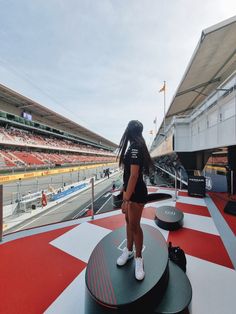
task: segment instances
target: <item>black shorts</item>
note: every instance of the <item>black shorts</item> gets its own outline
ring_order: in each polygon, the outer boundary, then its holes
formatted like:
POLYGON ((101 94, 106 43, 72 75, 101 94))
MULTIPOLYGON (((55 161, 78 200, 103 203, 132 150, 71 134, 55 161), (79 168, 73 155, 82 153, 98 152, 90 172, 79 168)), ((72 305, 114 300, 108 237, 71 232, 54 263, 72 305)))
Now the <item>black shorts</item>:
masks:
MULTIPOLYGON (((141 203, 145 204, 147 201, 147 194, 148 196, 147 188, 144 182, 138 182, 135 188, 135 191, 132 195, 130 199, 130 201, 134 202, 141 203)), ((126 189, 125 190, 126 192, 126 189)))

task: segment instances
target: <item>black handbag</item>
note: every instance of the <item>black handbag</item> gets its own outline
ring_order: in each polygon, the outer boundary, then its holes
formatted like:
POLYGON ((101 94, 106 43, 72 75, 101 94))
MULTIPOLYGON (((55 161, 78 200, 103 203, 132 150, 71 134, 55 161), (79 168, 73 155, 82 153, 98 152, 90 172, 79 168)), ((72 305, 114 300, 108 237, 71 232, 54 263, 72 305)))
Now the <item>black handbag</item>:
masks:
POLYGON ((174 247, 173 247, 171 242, 169 242, 168 251, 169 255, 169 259, 179 266, 185 273, 186 271, 186 266, 187 262, 185 254, 183 250, 179 247, 178 246, 174 247))

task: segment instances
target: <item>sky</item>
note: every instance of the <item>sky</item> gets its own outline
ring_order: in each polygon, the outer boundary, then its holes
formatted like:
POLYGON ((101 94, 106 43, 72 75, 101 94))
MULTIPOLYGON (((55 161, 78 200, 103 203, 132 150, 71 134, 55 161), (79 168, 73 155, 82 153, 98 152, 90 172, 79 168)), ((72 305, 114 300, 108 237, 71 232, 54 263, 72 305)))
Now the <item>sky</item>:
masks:
POLYGON ((104 0, 0 0, 0 83, 70 119, 115 143, 119 142, 128 122, 132 120, 140 120, 144 126, 143 134, 148 146, 152 141, 151 130, 158 129, 164 117, 163 94, 158 92, 166 80, 166 112, 170 104, 201 35, 202 30, 231 17, 236 15, 236 0, 228 0, 104 0), (157 122, 155 127, 153 122, 155 118, 157 122))

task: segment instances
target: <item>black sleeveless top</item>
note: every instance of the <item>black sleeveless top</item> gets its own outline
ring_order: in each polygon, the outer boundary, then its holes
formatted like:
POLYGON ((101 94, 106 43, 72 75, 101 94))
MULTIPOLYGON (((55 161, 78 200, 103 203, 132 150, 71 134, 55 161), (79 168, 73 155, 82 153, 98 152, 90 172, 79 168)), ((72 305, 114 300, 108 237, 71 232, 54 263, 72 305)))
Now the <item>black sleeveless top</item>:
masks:
POLYGON ((137 181, 135 188, 135 190, 130 199, 131 201, 141 203, 146 203, 147 197, 147 190, 146 185, 143 180, 143 156, 141 147, 137 144, 136 143, 132 143, 128 149, 124 157, 124 166, 123 183, 124 191, 126 191, 128 184, 130 173, 131 165, 138 165, 140 166, 139 171, 139 173, 137 181))

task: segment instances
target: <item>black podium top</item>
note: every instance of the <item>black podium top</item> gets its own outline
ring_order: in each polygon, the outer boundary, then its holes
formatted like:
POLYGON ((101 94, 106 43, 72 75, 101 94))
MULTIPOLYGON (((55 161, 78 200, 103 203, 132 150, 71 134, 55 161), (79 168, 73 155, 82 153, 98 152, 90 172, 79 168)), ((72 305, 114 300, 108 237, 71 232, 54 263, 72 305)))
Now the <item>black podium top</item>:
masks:
POLYGON ((172 206, 161 206, 163 207, 158 207, 156 210, 156 218, 155 220, 158 226, 163 229, 168 230, 176 230, 182 227, 183 223, 183 219, 184 217, 183 213, 179 210, 172 206))
POLYGON ((124 307, 145 297, 159 283, 163 285, 163 278, 168 272, 168 250, 166 242, 163 236, 156 228, 143 224, 142 227, 144 235, 144 246, 143 250, 145 277, 143 281, 136 281, 134 274, 134 258, 125 265, 119 268, 116 264, 116 260, 122 252, 121 250, 126 246, 126 234, 125 227, 113 231, 102 239, 95 248, 90 257, 86 271, 85 279, 87 288, 91 295, 98 303, 110 308, 115 308, 124 307))
POLYGON ((163 207, 158 207, 156 211, 156 216, 159 220, 164 221, 170 223, 174 223, 183 220, 183 213, 179 210, 172 206, 161 206, 163 207))

